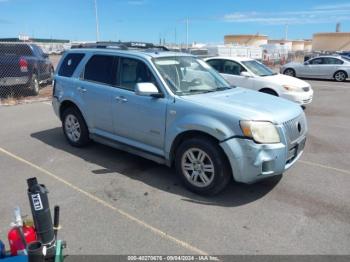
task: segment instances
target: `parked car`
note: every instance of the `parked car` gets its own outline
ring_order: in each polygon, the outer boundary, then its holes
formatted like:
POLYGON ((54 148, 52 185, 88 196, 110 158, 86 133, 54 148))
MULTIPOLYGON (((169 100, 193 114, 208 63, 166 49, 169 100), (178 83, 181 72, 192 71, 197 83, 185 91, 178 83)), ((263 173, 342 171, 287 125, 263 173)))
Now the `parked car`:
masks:
POLYGON ((280 175, 293 165, 303 152, 307 131, 307 123, 303 110, 293 102, 245 89, 232 87, 213 69, 205 62, 189 54, 149 50, 140 51, 122 50, 111 48, 82 49, 78 48, 67 51, 60 60, 55 76, 53 92, 53 109, 62 122, 63 131, 67 140, 72 146, 81 147, 87 145, 92 140, 126 151, 169 166, 175 166, 178 174, 190 190, 202 194, 214 194, 220 192, 232 178, 238 182, 251 183, 273 176, 280 175))
POLYGON ((327 79, 334 79, 335 81, 342 82, 349 78, 350 74, 350 60, 344 57, 338 56, 320 56, 311 59, 303 63, 288 63, 281 67, 281 73, 291 76, 298 77, 312 78, 327 79))
POLYGON ((39 94, 40 84, 52 82, 54 70, 52 65, 46 54, 44 54, 40 47, 34 44, 20 43, 0 43, 0 89, 3 88, 9 87, 17 89, 28 88, 34 96, 39 94))
POLYGON ((304 106, 312 102, 313 95, 313 91, 310 84, 302 80, 292 77, 276 73, 258 61, 249 58, 237 57, 211 57, 204 60, 215 69, 232 85, 246 88, 284 98, 292 101, 304 106))

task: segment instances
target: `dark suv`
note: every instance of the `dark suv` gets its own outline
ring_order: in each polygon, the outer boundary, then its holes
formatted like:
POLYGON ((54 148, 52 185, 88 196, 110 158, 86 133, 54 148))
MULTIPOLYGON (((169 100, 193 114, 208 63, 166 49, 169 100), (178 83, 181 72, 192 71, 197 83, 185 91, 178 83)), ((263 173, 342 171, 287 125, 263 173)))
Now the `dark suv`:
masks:
POLYGON ((48 57, 41 49, 41 48, 34 44, 20 43, 0 43, 0 95, 4 95, 6 88, 16 89, 29 88, 32 95, 38 95, 40 87, 40 84, 51 83, 54 71, 53 66, 48 57))

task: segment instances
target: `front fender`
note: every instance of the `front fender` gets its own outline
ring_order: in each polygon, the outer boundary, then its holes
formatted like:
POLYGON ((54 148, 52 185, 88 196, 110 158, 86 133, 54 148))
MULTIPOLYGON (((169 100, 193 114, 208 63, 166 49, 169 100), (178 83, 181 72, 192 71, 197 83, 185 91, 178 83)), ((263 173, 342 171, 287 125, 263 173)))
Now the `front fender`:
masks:
POLYGON ((236 135, 233 130, 233 122, 231 127, 227 126, 221 121, 209 115, 193 114, 188 114, 178 120, 174 120, 167 128, 165 150, 167 156, 169 160, 169 158, 172 146, 177 136, 178 136, 188 131, 199 131, 207 134, 215 138, 220 141, 222 141, 235 135, 236 135))

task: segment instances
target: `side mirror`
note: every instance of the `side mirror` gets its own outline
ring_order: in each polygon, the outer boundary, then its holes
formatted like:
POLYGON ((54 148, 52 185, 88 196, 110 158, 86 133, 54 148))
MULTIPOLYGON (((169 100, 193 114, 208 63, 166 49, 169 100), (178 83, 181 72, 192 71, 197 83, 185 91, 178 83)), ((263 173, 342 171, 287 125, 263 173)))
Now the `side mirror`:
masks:
POLYGON ((304 61, 304 65, 309 65, 310 63, 306 61, 305 63, 304 61))
POLYGON ((163 97, 163 94, 159 92, 158 88, 152 83, 137 83, 135 87, 135 94, 141 96, 149 96, 157 98, 159 98, 163 97))
POLYGON ((244 71, 240 73, 241 76, 248 77, 252 77, 252 76, 249 72, 245 71, 244 71))

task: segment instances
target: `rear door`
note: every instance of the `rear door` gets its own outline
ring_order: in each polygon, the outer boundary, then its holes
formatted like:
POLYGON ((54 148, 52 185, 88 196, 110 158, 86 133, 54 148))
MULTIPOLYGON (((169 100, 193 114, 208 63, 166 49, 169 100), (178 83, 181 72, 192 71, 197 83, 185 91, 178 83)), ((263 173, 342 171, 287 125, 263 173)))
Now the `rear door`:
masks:
POLYGON ((113 117, 111 105, 111 99, 114 88, 115 74, 116 68, 115 70, 116 57, 111 55, 95 54, 88 60, 81 76, 77 81, 76 89, 75 91, 86 115, 90 130, 93 133, 105 136, 111 135, 114 131, 113 124, 113 117))
POLYGON ((117 86, 113 92, 112 103, 112 108, 114 123, 114 131, 120 141, 153 153, 162 156, 164 155, 164 144, 166 120, 167 98, 156 98, 148 96, 140 96, 135 94, 135 85, 138 83, 153 83, 159 88, 158 82, 152 70, 144 61, 138 59, 125 57, 120 57, 119 62, 119 69, 117 72, 117 86))
POLYGON ((331 57, 324 57, 324 64, 322 70, 323 75, 328 78, 333 78, 333 77, 335 73, 341 66, 344 62, 341 60, 337 58, 331 57))

